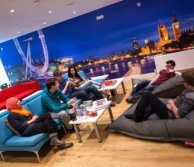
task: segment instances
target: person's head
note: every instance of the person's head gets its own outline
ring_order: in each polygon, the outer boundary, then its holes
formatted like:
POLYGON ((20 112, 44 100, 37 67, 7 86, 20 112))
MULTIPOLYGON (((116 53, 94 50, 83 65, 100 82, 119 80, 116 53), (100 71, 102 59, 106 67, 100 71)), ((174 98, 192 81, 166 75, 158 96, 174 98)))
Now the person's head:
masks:
POLYGON ((53 73, 54 78, 56 78, 60 83, 62 81, 63 77, 62 76, 62 72, 58 69, 56 69, 53 73))
POLYGON ((7 98, 6 105, 7 110, 12 110, 17 109, 18 110, 22 108, 20 101, 20 100, 15 97, 12 97, 8 99, 7 98))
POLYGON ((189 89, 193 89, 194 87, 194 71, 192 70, 193 71, 188 71, 183 73, 182 75, 183 81, 183 85, 184 83, 185 88, 189 89))
POLYGON ((74 67, 76 66, 70 66, 68 69, 68 77, 72 78, 75 77, 80 78, 81 80, 81 78, 78 73, 76 68, 74 67))
POLYGON ((53 78, 49 79, 46 81, 46 86, 49 91, 53 92, 59 89, 59 83, 57 79, 53 78))
POLYGON ((175 61, 173 60, 169 60, 167 61, 166 62, 166 69, 170 70, 174 70, 174 69, 176 65, 175 61))

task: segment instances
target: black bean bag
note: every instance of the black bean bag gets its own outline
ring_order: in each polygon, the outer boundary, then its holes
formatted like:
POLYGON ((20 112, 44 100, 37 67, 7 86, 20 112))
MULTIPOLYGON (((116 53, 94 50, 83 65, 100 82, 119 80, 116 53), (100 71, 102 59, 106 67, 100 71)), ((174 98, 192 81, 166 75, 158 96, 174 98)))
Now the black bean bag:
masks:
MULTIPOLYGON (((187 140, 190 141, 194 141, 194 110, 187 115, 183 118, 177 119, 170 119, 162 120, 157 117, 156 114, 152 114, 149 118, 149 120, 137 123, 132 120, 124 118, 124 114, 133 114, 135 110, 137 104, 136 102, 133 106, 128 109, 116 120, 108 126, 107 130, 111 132, 119 132, 126 135, 143 139, 155 140, 166 141, 183 141, 187 140)), ((160 99, 165 102, 168 100, 166 99, 160 99)))

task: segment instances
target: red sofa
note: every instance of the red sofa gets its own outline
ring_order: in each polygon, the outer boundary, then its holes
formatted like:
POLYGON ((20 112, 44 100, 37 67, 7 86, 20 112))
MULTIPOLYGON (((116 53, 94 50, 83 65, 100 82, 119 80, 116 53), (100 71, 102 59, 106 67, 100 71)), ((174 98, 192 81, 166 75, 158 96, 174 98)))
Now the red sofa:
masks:
POLYGON ((6 100, 11 97, 15 97, 21 100, 22 99, 27 96, 39 90, 40 90, 40 86, 38 81, 28 81, 30 82, 25 82, 14 85, 8 88, 4 89, 0 91, 0 109, 4 109, 5 108, 6 100))

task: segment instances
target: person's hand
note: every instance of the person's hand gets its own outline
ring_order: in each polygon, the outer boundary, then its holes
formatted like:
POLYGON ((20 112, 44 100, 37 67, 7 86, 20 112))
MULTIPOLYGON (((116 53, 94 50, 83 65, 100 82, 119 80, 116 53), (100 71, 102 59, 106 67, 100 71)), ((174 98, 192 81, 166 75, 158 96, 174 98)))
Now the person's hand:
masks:
POLYGON ((75 97, 71 99, 70 98, 69 105, 72 105, 76 102, 77 98, 75 97))
POLYGON ((33 115, 31 119, 28 121, 27 122, 28 126, 29 125, 37 120, 39 117, 38 115, 33 115))
POLYGON ((30 119, 34 122, 40 117, 37 115, 33 115, 32 119, 30 119))
POLYGON ((172 106, 168 103, 166 106, 171 112, 172 110, 172 106))
POLYGON ((69 79, 66 83, 67 86, 71 84, 71 81, 69 79))
POLYGON ((174 104, 174 100, 170 99, 171 100, 168 100, 167 104, 171 104, 170 105, 174 104))

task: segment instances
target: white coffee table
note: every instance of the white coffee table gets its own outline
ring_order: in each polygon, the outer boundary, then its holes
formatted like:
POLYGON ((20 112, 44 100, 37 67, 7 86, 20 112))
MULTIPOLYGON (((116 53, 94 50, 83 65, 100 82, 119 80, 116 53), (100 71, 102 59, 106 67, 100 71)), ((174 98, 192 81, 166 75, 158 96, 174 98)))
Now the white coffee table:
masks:
MULTIPOLYGON (((123 80, 123 78, 115 78, 117 79, 112 79, 112 80, 116 80, 117 82, 113 85, 109 85, 111 86, 106 85, 103 87, 97 90, 101 91, 105 91, 109 90, 110 92, 110 90, 114 91, 117 103, 119 103, 118 98, 118 96, 117 89, 120 84, 122 84, 123 93, 125 94, 126 92, 125 86, 123 80)), ((111 80, 107 80, 110 81, 111 81, 111 80)))
POLYGON ((111 101, 108 101, 109 104, 108 104, 106 108, 98 110, 97 111, 98 115, 97 113, 97 116, 93 117, 85 116, 87 117, 83 116, 85 117, 78 117, 77 120, 73 121, 71 120, 69 124, 73 125, 75 130, 76 136, 79 143, 81 143, 82 142, 80 134, 78 129, 78 125, 81 124, 88 123, 92 123, 94 127, 96 134, 99 143, 102 142, 102 139, 98 129, 97 123, 99 119, 108 108, 110 118, 112 123, 114 120, 111 107, 110 108, 111 101))

